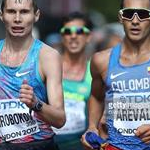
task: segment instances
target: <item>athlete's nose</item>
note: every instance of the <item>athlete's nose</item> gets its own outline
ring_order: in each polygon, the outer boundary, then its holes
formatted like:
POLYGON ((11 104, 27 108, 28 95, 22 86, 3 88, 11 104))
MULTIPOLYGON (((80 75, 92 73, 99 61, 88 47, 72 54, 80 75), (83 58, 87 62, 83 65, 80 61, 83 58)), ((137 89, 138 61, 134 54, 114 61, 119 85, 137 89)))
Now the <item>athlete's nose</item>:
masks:
POLYGON ((139 22, 140 21, 139 17, 137 13, 136 12, 133 16, 132 22, 139 22))
POLYGON ((19 12, 16 12, 14 20, 16 22, 21 22, 21 16, 19 12))
POLYGON ((72 39, 73 38, 77 37, 77 33, 73 32, 71 35, 72 39))

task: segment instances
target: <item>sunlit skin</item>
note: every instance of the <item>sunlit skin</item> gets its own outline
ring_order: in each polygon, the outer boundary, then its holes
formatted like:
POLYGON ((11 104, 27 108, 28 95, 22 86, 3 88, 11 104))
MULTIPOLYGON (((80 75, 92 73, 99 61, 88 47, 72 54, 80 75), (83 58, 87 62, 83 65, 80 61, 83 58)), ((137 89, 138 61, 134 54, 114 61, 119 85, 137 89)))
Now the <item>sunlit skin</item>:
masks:
MULTIPOLYGON (((90 40, 90 36, 87 34, 78 35, 75 33, 70 34, 72 35, 63 35, 63 45, 64 45, 67 52, 74 54, 80 53, 84 52, 85 46, 89 41, 90 40)), ((83 27, 85 25, 84 22, 84 21, 78 19, 74 19, 76 20, 73 20, 69 22, 68 22, 63 26, 68 27, 70 27, 74 26, 79 27, 83 27)))
POLYGON ((23 0, 19 1, 13 0, 7 0, 5 5, 4 10, 1 14, 1 20, 4 22, 6 30, 6 35, 10 37, 28 37, 30 36, 31 38, 33 24, 37 21, 38 21, 40 14, 38 10, 35 14, 34 11, 34 9, 32 5, 32 1, 30 0, 23 0))

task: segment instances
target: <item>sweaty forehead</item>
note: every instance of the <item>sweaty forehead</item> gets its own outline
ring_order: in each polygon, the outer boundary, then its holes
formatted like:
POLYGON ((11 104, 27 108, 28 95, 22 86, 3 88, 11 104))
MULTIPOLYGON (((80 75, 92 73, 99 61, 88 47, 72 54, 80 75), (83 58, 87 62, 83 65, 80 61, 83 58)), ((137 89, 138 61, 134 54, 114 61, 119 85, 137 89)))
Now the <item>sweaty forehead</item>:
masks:
POLYGON ((124 0, 124 7, 128 7, 137 8, 145 8, 150 9, 150 0, 124 0))

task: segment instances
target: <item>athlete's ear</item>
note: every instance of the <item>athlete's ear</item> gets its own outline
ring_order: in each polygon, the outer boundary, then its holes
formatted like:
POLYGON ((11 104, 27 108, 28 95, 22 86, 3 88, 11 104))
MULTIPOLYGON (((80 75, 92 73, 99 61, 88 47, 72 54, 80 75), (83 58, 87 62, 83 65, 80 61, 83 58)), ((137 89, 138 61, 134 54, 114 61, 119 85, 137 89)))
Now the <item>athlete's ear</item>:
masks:
POLYGON ((40 10, 38 9, 35 13, 35 21, 36 23, 39 19, 40 15, 40 10))

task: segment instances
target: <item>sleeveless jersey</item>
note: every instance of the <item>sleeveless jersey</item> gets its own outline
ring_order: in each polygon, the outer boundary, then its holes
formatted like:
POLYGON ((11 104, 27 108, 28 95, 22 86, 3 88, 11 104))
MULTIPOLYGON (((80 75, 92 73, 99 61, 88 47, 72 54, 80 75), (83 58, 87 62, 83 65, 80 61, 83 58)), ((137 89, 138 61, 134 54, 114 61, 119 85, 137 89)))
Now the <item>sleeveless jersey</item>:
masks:
POLYGON ((69 80, 67 79, 63 79, 64 100, 66 115, 66 123, 62 128, 53 130, 56 132, 56 140, 58 140, 58 142, 68 142, 66 141, 72 142, 75 140, 79 140, 81 136, 85 130, 87 126, 87 111, 86 107, 88 99, 89 99, 91 88, 91 81, 90 66, 90 62, 88 62, 87 65, 87 67, 84 78, 80 81, 69 80))
MULTIPOLYGON (((14 67, 10 67, 0 63, 0 125, 0 141, 3 142, 8 141, 14 143, 22 143, 29 142, 35 140, 40 140, 49 138, 53 136, 54 134, 49 125, 43 121, 42 120, 36 113, 32 112, 36 122, 38 127, 38 132, 33 132, 34 128, 28 128, 30 127, 35 123, 33 122, 29 122, 29 113, 21 113, 25 108, 27 109, 29 108, 19 101, 19 91, 21 87, 23 80, 25 79, 27 80, 29 85, 33 87, 35 96, 42 101, 46 103, 47 103, 47 95, 46 88, 41 78, 39 71, 39 55, 43 44, 40 40, 35 39, 31 46, 31 47, 26 57, 26 59, 20 66, 14 67), (21 131, 20 127, 20 126, 25 125, 25 130, 24 127, 21 131), (7 133, 7 129, 8 131, 10 126, 10 130, 11 133, 7 133), (5 112, 5 116, 2 112, 1 111, 5 112), (6 133, 1 133, 5 131, 6 128, 6 133), (14 132, 12 130, 13 130, 14 128, 14 132)), ((2 50, 5 40, 1 40, 0 43, 0 52, 1 54, 2 50)))
POLYGON ((140 125, 145 124, 150 124, 150 60, 144 63, 137 65, 129 66, 125 66, 120 63, 121 45, 122 44, 118 44, 117 46, 113 48, 110 57, 107 75, 105 80, 106 86, 106 93, 105 97, 106 109, 106 125, 107 123, 109 137, 108 138, 108 142, 117 147, 123 150, 129 150, 133 149, 138 150, 150 150, 150 144, 145 144, 134 134, 136 130, 140 125))

